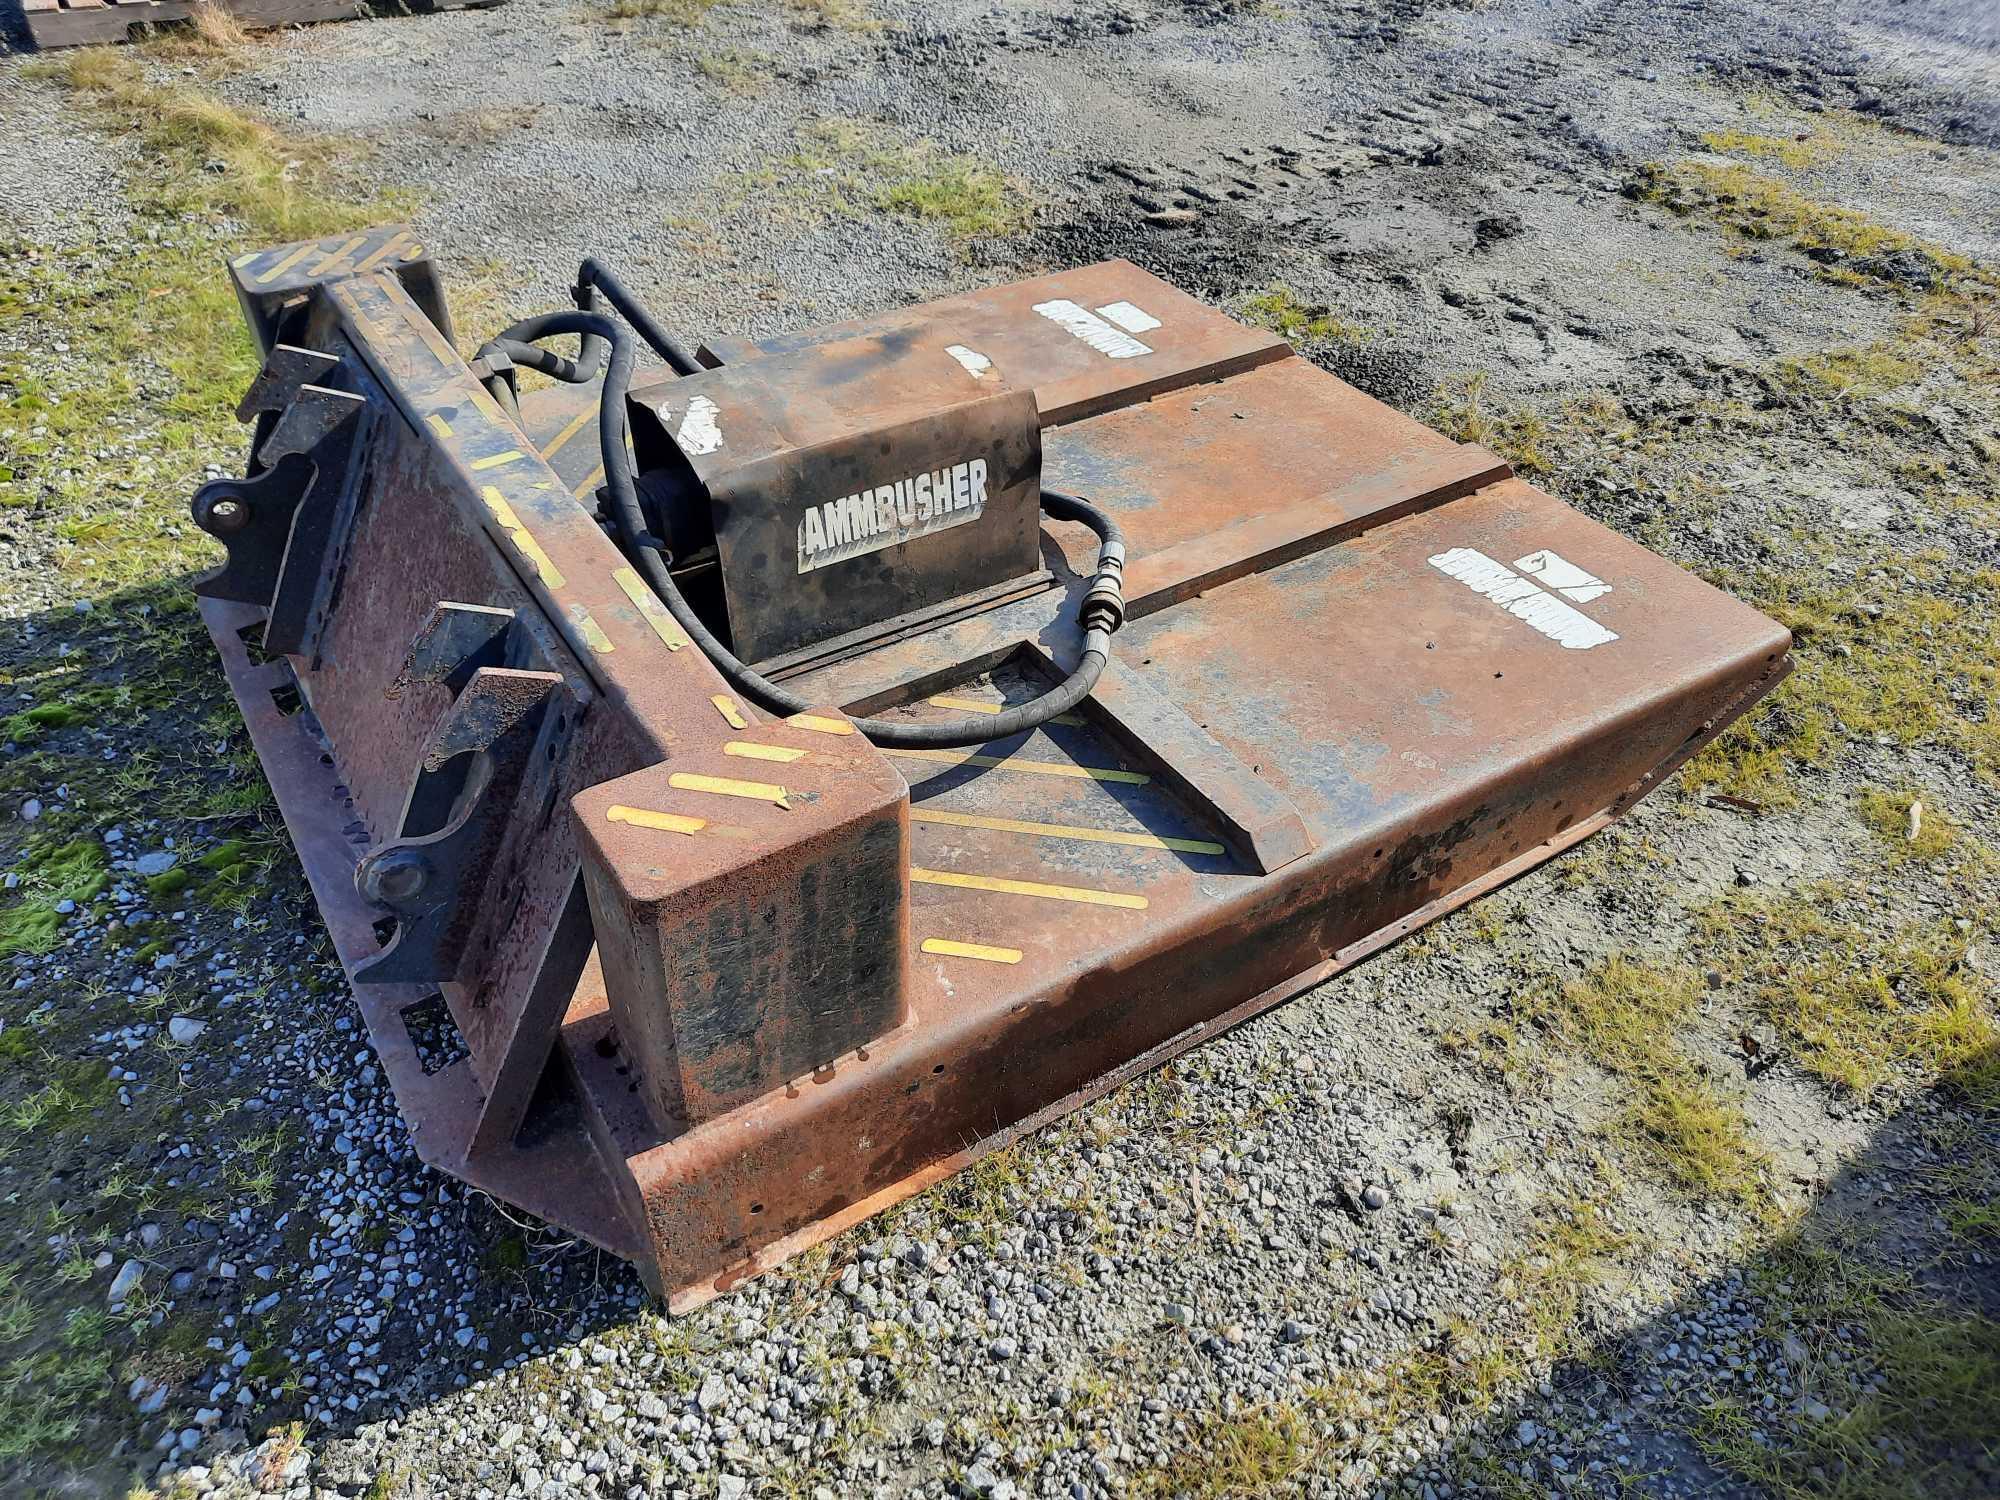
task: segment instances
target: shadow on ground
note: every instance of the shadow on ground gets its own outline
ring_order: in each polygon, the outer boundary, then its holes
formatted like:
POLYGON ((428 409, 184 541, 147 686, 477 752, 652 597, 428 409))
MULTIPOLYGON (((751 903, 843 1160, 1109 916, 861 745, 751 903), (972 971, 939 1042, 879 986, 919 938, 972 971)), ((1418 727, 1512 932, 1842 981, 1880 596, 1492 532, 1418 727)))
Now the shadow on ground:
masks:
POLYGON ((1418 1481, 1440 1466, 1496 1495, 1631 1494, 1728 1496, 1979 1497, 2000 1493, 2000 1293, 1989 1167, 2000 1147, 2000 1120, 1970 1102, 1991 1097, 2000 1054, 1993 1048, 1883 1123, 1864 1152, 1823 1188, 1810 1210, 1767 1248, 1702 1280, 1665 1310, 1634 1327, 1601 1327, 1552 1374, 1552 1395, 1503 1403, 1434 1460, 1395 1470, 1418 1481))
POLYGON ((193 605, 191 575, 108 595, 89 606, 0 621, 0 856, 12 882, 0 895, 0 1109, 14 1142, 0 1163, 0 1492, 123 1493, 134 1471, 209 1460, 295 1418, 340 1436, 630 1317, 643 1295, 632 1270, 422 1166, 411 1148, 193 605), (135 1282, 112 1292, 128 1264, 135 1282))

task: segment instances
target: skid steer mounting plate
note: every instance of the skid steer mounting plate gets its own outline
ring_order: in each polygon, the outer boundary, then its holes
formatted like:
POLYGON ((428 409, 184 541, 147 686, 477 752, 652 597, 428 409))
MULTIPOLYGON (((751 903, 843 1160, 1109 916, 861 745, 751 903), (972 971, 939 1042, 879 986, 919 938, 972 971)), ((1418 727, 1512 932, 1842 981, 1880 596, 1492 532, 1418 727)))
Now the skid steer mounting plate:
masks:
POLYGON ((705 347, 703 372, 637 384, 627 406, 641 477, 711 531, 714 624, 817 708, 779 719, 731 688, 592 518, 602 474, 594 387, 530 392, 511 418, 452 345, 436 270, 405 229, 394 228, 243 256, 231 268, 267 363, 241 412, 257 425, 248 477, 205 486, 194 513, 229 556, 199 587, 209 628, 415 1142, 426 1160, 631 1260, 676 1309, 695 1305, 1502 885, 1605 827, 1774 686, 1790 667, 1786 630, 1520 480, 1494 454, 1438 436, 1125 262, 1111 262, 810 333, 705 347), (1089 498, 1125 529, 1127 621, 1093 695, 1040 730, 964 750, 878 749, 848 716, 948 718, 1034 698, 1073 666, 1096 539, 1067 522, 1021 531, 1024 487, 1040 483, 1089 498))

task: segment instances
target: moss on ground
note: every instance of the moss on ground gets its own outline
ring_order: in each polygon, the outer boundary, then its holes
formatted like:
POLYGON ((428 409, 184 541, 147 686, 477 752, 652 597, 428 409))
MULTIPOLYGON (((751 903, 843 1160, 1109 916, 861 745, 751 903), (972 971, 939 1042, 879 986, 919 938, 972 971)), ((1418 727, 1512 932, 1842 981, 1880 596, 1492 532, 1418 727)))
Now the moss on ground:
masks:
POLYGON ((49 952, 56 944, 65 915, 56 909, 60 903, 86 904, 102 893, 108 883, 107 861, 103 845, 92 837, 76 838, 58 843, 45 836, 30 836, 12 870, 20 881, 13 903, 0 908, 0 958, 49 952))

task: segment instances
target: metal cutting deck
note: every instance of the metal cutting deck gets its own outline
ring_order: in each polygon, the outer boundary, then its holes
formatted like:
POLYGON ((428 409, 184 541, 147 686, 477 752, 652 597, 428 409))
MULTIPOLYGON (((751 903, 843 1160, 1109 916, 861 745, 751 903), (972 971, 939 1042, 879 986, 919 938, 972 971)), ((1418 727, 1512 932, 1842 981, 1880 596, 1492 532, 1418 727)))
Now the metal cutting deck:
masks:
MULTIPOLYGON (((845 713, 957 716, 1033 696, 1069 666, 1093 542, 1083 528, 1047 523, 1042 554, 1052 585, 921 628, 864 632, 790 658, 786 685, 824 709, 785 721, 741 701, 649 597, 584 508, 602 478, 589 389, 533 391, 517 429, 478 386, 442 332, 429 262, 386 229, 358 246, 280 247, 235 267, 254 321, 274 341, 273 368, 353 389, 349 407, 318 407, 330 518, 322 553, 265 608, 208 601, 204 611, 403 1108, 426 1158, 630 1256, 678 1308, 695 1304, 1547 860, 1616 818, 1778 682, 1790 666, 1785 629, 1517 479, 1496 456, 1432 433, 1130 266, 1116 262, 821 332, 710 350, 800 381, 814 422, 935 401, 939 382, 1016 382, 1036 392, 1045 478, 1112 511, 1129 534, 1128 620, 1097 690, 1062 722, 967 751, 878 750, 851 732, 845 713), (467 711, 464 692, 404 678, 441 599, 518 620, 523 659, 500 676, 557 695, 532 755, 489 797, 490 839, 450 865, 467 918, 430 985, 411 982, 437 938, 393 937, 352 886, 356 860, 396 836, 428 743, 467 711), (753 975, 887 945, 888 968, 851 1001, 864 1038, 764 1084, 789 1016, 763 1017, 753 975), (440 993, 470 1055, 426 1074, 398 1018, 440 993), (388 266, 288 284, 317 248, 388 266), (364 421, 370 465, 343 479, 333 441, 364 421), (283 660, 254 663, 242 639, 269 617, 283 660), (898 853, 889 878, 842 867, 888 839, 898 853), (295 685, 309 714, 275 710, 273 690, 295 685)), ((699 375, 633 390, 665 416, 714 383, 699 375)), ((236 486, 246 505, 288 481, 275 471, 236 486)))

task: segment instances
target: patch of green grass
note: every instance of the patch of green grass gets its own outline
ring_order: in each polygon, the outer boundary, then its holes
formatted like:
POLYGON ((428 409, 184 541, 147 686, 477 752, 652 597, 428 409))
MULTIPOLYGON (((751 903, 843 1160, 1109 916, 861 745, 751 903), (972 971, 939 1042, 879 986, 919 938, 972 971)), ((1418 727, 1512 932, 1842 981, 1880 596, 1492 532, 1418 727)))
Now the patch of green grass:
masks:
POLYGON ((1368 330, 1340 319, 1326 304, 1304 304, 1289 287, 1279 284, 1245 301, 1242 311, 1250 321, 1267 328, 1294 343, 1332 341, 1362 342, 1370 336, 1368 330))
POLYGON ((242 445, 233 410, 258 363, 222 262, 231 254, 377 223, 408 206, 349 186, 357 148, 336 139, 290 135, 240 112, 181 73, 149 74, 143 50, 79 49, 28 61, 22 72, 66 89, 73 114, 136 144, 140 159, 128 189, 148 234, 145 253, 111 260, 54 251, 0 236, 0 321, 59 319, 73 358, 62 368, 0 366, 0 504, 43 508, 46 528, 60 539, 59 566, 91 583, 115 589, 187 571, 213 556, 208 540, 185 520, 186 497, 207 462, 242 445), (119 466, 115 485, 91 457, 109 440, 135 446, 140 456, 119 466))
POLYGON ((1910 790, 1895 795, 1871 788, 1863 792, 1858 806, 1862 821, 1885 841, 1892 864, 1912 860, 1930 862, 1940 858, 1957 846, 1961 830, 1956 822, 1939 808, 1935 799, 1910 790))
POLYGON ((1805 388, 1814 395, 1831 395, 1840 399, 1879 398, 1915 385, 1926 373, 1923 365, 1907 350, 1891 344, 1880 343, 1861 347, 1843 347, 1783 360, 1778 365, 1778 378, 1805 388))
POLYGON ((1768 135, 1730 129, 1702 134, 1701 142, 1711 152, 1769 160, 1794 171, 1803 171, 1819 165, 1840 152, 1840 144, 1827 133, 1816 131, 1795 132, 1785 136, 1768 135))
POLYGON ((1586 1299, 1614 1275, 1639 1242, 1612 1222, 1607 1197, 1578 1194, 1546 1200, 1533 1211, 1531 1233, 1523 1249, 1507 1261, 1504 1268, 1527 1315, 1531 1351, 1542 1360, 1567 1356, 1586 1299))
POLYGON ((1226 1497, 1264 1496, 1287 1488, 1309 1471, 1323 1443, 1313 1424, 1291 1404, 1273 1402, 1256 1406, 1232 1416, 1214 1414, 1204 1419, 1189 1446, 1164 1469, 1136 1477, 1132 1492, 1142 1495, 1171 1496, 1178 1500, 1222 1500, 1226 1497))
POLYGON ((948 1221, 990 1246, 998 1242, 998 1237, 1015 1212, 1016 1199, 1028 1180, 1028 1160, 1022 1143, 1015 1143, 987 1152, 973 1164, 931 1190, 929 1195, 948 1221))
POLYGON ((716 6, 719 0, 613 0, 604 13, 612 19, 664 19, 682 27, 698 27, 716 6))
POLYGON ((1865 1096, 1901 1073, 1926 1083, 1955 1076, 1972 1103, 2000 1109, 2000 1088, 1981 1070, 2000 1049, 2000 1026, 1991 987, 1966 960, 1980 922, 1970 934, 1945 921, 1898 924, 1861 905, 1853 888, 1828 886, 1790 895, 1767 896, 1735 891, 1696 914, 1707 943, 1706 956, 1730 980, 1746 988, 1759 1015, 1776 1029, 1788 1054, 1806 1071, 1840 1089, 1865 1096))
POLYGON ((1883 738, 1904 745, 1927 743, 1956 750, 1983 777, 2000 772, 2000 718, 1991 708, 2000 698, 2000 658, 1991 645, 2000 626, 2000 572, 1951 573, 1933 556, 1885 558, 1882 566, 1860 569, 1848 583, 1812 567, 1785 572, 1765 568, 1724 575, 1717 583, 1785 623, 1800 645, 1797 670, 1767 707, 1702 751, 1683 772, 1690 786, 1716 789, 1778 807, 1796 802, 1795 769, 1828 765, 1849 739, 1883 738))
POLYGON ((1545 988, 1524 1007, 1556 1037, 1620 1080, 1631 1094, 1618 1134, 1645 1151, 1677 1186, 1690 1193, 1759 1208, 1766 1203, 1765 1154, 1750 1141, 1741 1107, 1718 1092, 1680 1043, 1679 1034, 1693 1025, 1698 1009, 1699 984, 1693 972, 1682 968, 1655 968, 1617 956, 1558 988, 1545 988))
POLYGON ((817 121, 800 132, 798 150, 742 182, 746 190, 815 215, 860 218, 886 213, 924 220, 958 241, 1005 236, 1026 227, 1033 207, 1027 188, 976 157, 952 153, 928 140, 907 140, 886 126, 846 118, 817 121))
POLYGON ((749 95, 759 93, 775 76, 771 59, 762 54, 736 49, 724 52, 702 55, 695 60, 696 71, 705 79, 734 94, 749 95))
POLYGON ((1481 370, 1447 382, 1438 392, 1428 422, 1456 441, 1481 445, 1508 460, 1518 470, 1527 474, 1547 473, 1553 465, 1546 447, 1551 435, 1548 422, 1535 412, 1517 404, 1497 401, 1488 391, 1488 374, 1481 370))

